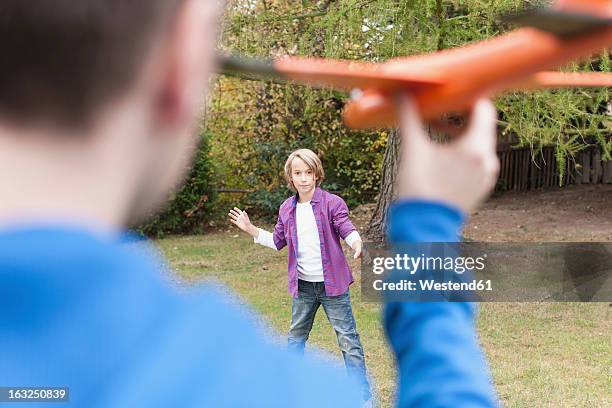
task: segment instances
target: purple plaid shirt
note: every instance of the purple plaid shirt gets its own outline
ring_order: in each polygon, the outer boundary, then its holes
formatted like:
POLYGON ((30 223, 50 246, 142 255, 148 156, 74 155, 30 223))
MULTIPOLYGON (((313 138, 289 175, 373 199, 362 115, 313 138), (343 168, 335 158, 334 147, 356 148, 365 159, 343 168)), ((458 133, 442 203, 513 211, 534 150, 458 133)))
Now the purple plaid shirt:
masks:
MULTIPOLYGON (((312 198, 311 203, 319 234, 325 290, 327 296, 337 296, 345 293, 354 280, 341 246, 340 239, 344 239, 356 229, 348 218, 348 208, 343 199, 337 196, 317 187, 312 198)), ((288 247, 288 291, 293 297, 297 297, 298 278, 297 263, 297 238, 296 215, 297 194, 285 200, 280 207, 278 220, 273 233, 274 246, 279 250, 286 246, 288 247)))

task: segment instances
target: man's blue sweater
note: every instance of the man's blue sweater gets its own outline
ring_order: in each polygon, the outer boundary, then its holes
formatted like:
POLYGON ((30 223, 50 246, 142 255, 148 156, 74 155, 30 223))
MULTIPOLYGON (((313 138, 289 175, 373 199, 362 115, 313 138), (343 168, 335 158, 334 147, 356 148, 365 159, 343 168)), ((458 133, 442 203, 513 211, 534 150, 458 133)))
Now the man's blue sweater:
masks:
MULTIPOLYGON (((70 403, 42 404, 0 403, 0 407, 48 406, 101 407, 356 407, 361 405, 359 385, 347 377, 343 370, 311 356, 304 358, 290 354, 271 340, 253 314, 224 289, 207 284, 189 291, 176 289, 160 267, 160 260, 142 246, 102 240, 85 231, 60 226, 13 229, 0 232, 0 387, 69 387, 70 403)), ((400 406, 490 407, 495 403, 490 377, 475 336, 472 305, 463 303, 398 303, 385 306, 385 323, 390 342, 398 357, 400 406)), ((447 241, 455 239, 463 218, 456 210, 438 204, 413 201, 394 205, 390 217, 390 238, 394 241, 447 241)))

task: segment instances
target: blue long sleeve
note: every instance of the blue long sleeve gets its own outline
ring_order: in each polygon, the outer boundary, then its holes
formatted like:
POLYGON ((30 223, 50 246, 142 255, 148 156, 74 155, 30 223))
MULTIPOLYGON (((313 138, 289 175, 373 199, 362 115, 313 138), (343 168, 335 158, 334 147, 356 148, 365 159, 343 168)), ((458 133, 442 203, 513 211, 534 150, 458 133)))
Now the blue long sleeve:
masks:
POLYGON ((208 284, 188 289, 176 290, 162 271, 152 248, 103 241, 86 232, 66 227, 37 227, 0 233, 0 385, 14 387, 65 387, 69 389, 69 402, 24 404, 20 402, 0 403, 1 408, 34 406, 39 407, 148 407, 247 407, 252 408, 359 407, 361 399, 358 383, 340 368, 314 356, 301 357, 290 353, 267 338, 258 318, 225 288, 208 284))
MULTIPOLYGON (((386 332, 396 357, 399 371, 397 403, 399 407, 491 407, 497 405, 489 369, 480 348, 474 327, 475 305, 463 302, 430 302, 426 303, 394 302, 385 304, 384 319, 386 332)), ((439 203, 412 200, 395 203, 390 210, 388 232, 391 244, 422 242, 458 242, 458 232, 464 220, 463 214, 456 209, 439 203)))

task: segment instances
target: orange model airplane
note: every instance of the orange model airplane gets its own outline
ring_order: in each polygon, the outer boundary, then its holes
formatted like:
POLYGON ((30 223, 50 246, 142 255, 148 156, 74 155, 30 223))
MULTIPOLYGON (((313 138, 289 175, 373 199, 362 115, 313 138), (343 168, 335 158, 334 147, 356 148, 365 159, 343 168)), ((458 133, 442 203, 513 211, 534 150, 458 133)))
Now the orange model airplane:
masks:
POLYGON ((346 126, 358 129, 395 126, 397 122, 395 107, 396 94, 403 92, 410 93, 417 103, 424 118, 436 122, 444 113, 466 113, 477 99, 484 96, 490 97, 509 90, 555 87, 596 86, 612 87, 612 73, 565 73, 540 71, 560 67, 574 60, 587 57, 612 46, 612 0, 557 0, 551 9, 537 9, 511 17, 510 21, 527 26, 504 35, 458 48, 422 55, 396 58, 383 63, 375 63, 302 57, 285 57, 269 62, 229 57, 221 57, 221 71, 228 74, 237 73, 280 78, 319 87, 353 90, 352 99, 346 106, 343 115, 346 126))

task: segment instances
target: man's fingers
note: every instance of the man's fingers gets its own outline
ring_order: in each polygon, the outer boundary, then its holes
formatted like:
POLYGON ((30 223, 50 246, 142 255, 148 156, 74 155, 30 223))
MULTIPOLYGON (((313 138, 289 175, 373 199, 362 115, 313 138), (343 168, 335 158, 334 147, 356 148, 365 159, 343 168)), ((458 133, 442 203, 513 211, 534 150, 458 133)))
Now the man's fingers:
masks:
POLYGON ((398 114, 400 119, 402 143, 403 148, 401 149, 410 154, 419 154, 419 150, 431 143, 424 127, 418 107, 413 99, 407 95, 403 94, 398 96, 400 100, 398 114))
POLYGON ((497 134, 496 130, 497 124, 497 112, 495 107, 491 101, 487 99, 480 99, 475 104, 470 118, 470 122, 462 137, 456 142, 469 150, 473 150, 487 152, 495 152, 497 141, 497 134))

